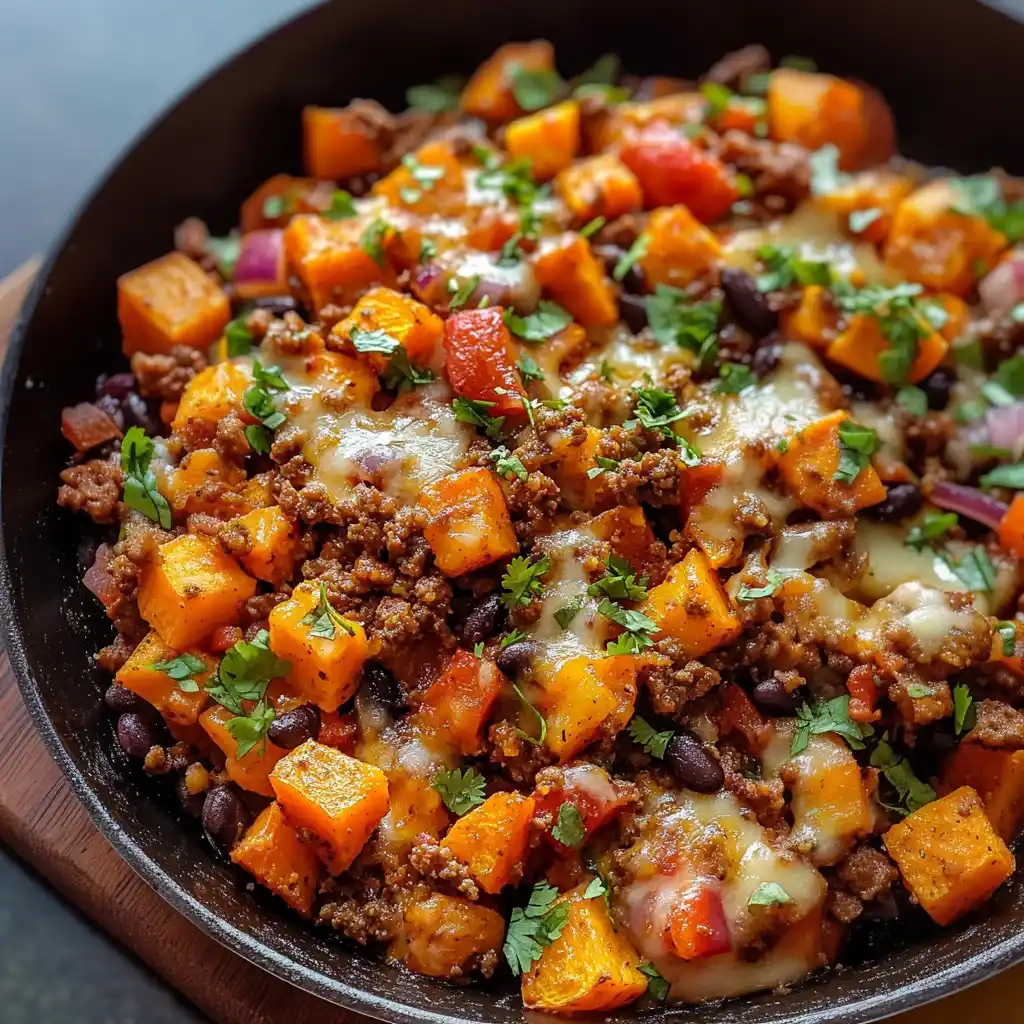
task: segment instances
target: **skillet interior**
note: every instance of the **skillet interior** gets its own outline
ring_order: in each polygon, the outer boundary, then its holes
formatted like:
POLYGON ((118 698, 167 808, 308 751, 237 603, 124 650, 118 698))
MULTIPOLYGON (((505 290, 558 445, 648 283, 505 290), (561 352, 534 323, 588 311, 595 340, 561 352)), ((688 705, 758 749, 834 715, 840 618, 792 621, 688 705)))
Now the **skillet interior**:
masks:
MULTIPOLYGON (((1024 27, 969 0, 935 0, 926 7, 910 0, 835 0, 831 2, 747 0, 606 2, 534 0, 483 7, 468 0, 439 0, 430 6, 378 0, 372 4, 336 3, 315 9, 242 54, 183 99, 125 156, 87 204, 37 285, 14 340, 3 381, 6 434, 0 475, 3 541, 0 575, 8 646, 36 723, 98 825, 129 862, 175 906, 224 943, 299 986, 391 1022, 433 1021, 505 1024, 523 1019, 516 993, 504 987, 453 990, 384 966, 288 916, 272 899, 247 893, 192 827, 184 830, 171 803, 120 757, 99 697, 106 680, 92 666, 91 653, 109 639, 109 623, 79 583, 81 551, 95 540, 54 503, 57 475, 68 454, 57 428, 60 407, 87 397, 95 375, 120 366, 113 281, 121 273, 169 249, 172 225, 194 213, 222 232, 236 220, 238 202, 259 182, 278 170, 299 171, 299 110, 306 101, 342 104, 355 95, 373 96, 398 109, 405 86, 456 68, 469 69, 504 40, 544 35, 555 42, 563 72, 578 70, 603 51, 619 51, 630 71, 696 75, 724 51, 757 39, 779 56, 793 52, 815 57, 823 68, 864 78, 880 87, 896 110, 905 154, 967 171, 999 164, 1024 173, 1024 142, 1010 120, 1012 98, 1022 92, 1024 27)), ((978 914, 943 932, 895 942, 896 950, 781 997, 769 994, 710 1008, 640 1013, 643 1019, 761 1022, 867 1021, 937 997, 1024 958, 1024 889, 1016 879, 978 914)))

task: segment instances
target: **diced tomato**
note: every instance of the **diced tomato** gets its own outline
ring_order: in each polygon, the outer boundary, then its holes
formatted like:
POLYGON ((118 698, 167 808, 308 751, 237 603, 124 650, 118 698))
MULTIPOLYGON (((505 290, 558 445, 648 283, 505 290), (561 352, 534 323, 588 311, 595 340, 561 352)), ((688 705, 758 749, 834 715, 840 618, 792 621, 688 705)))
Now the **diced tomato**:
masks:
POLYGON ((869 665, 859 665, 852 670, 847 680, 847 687, 850 697, 848 712, 851 719, 861 723, 871 723, 881 718, 881 712, 875 709, 878 693, 873 667, 869 665))
POLYGON ((358 723, 354 712, 349 712, 342 714, 335 712, 321 712, 321 728, 317 738, 320 743, 333 747, 351 756, 355 753, 356 741, 358 737, 358 723))
POLYGON ((683 894, 673 909, 668 934, 668 942, 672 952, 683 960, 693 960, 726 952, 731 949, 731 940, 725 918, 724 908, 718 891, 705 882, 698 882, 683 894))
POLYGON ((466 398, 492 402, 496 405, 488 412, 496 416, 523 415, 525 392, 515 366, 515 357, 510 334, 503 321, 501 306, 482 309, 460 311, 447 318, 445 343, 447 376, 456 393, 466 398))
MULTIPOLYGON (((570 803, 580 812, 587 837, 608 822, 624 807, 630 803, 630 795, 626 789, 613 781, 605 770, 595 765, 581 764, 563 769, 560 781, 539 784, 534 793, 535 807, 538 814, 550 812, 555 822, 562 803, 570 803)), ((556 840, 548 833, 549 840, 557 847, 564 850, 565 846, 556 840)))
POLYGON ((84 452, 109 440, 121 437, 121 431, 110 417, 94 404, 84 402, 63 409, 61 415, 61 430, 66 439, 80 452, 84 452))
POLYGON ((209 644, 210 649, 216 653, 224 653, 244 638, 241 628, 234 625, 223 625, 214 630, 210 637, 209 644))
POLYGON ((758 753, 762 750, 773 732, 773 727, 760 713, 745 692, 736 683, 729 683, 723 689, 723 702, 719 717, 719 726, 721 733, 738 732, 746 739, 752 753, 758 753))
POLYGON ((645 205, 649 208, 682 204, 688 208, 695 218, 705 223, 711 223, 721 218, 740 196, 728 168, 714 156, 699 148, 674 128, 662 123, 654 123, 623 142, 620 159, 638 178, 644 195, 645 205))
POLYGON ((703 502, 712 489, 720 483, 724 472, 724 464, 715 462, 701 462, 698 466, 686 468, 682 476, 681 510, 683 522, 687 519, 692 511, 703 502))
POLYGON ((109 569, 109 564, 113 556, 113 551, 111 546, 104 543, 98 546, 93 563, 85 573, 83 579, 83 585, 98 598, 108 612, 119 600, 122 596, 119 586, 109 569))

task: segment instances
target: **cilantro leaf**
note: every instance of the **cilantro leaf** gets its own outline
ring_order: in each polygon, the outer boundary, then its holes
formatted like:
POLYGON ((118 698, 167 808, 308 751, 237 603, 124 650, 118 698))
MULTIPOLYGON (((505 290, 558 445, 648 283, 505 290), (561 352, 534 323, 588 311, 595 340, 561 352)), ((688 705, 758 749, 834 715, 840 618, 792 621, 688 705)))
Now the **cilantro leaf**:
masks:
POLYGON ((635 715, 630 722, 627 730, 630 738, 642 748, 647 754, 660 760, 664 758, 668 744, 674 736, 674 731, 670 730, 659 732, 641 717, 635 715))
POLYGON ((871 735, 873 731, 872 727, 854 722, 849 716, 849 695, 845 694, 827 701, 815 700, 811 705, 805 702, 798 708, 796 716, 797 725, 790 751, 791 755, 796 755, 806 749, 810 736, 828 733, 833 733, 844 738, 852 749, 856 750, 864 748, 864 738, 871 735))
POLYGON ((606 223, 606 218, 603 216, 597 216, 591 220, 578 230, 581 237, 588 239, 599 231, 606 223))
POLYGON ((670 987, 668 982, 653 963, 642 963, 637 968, 640 973, 645 975, 648 979, 646 994, 656 1000, 663 1002, 668 998, 670 987))
POLYGON ((235 716, 224 723, 225 727, 236 741, 236 758, 243 758, 258 745, 264 750, 269 729, 275 717, 275 711, 261 698, 249 713, 235 716))
POLYGON ((685 418, 686 413, 678 406, 674 392, 648 387, 635 387, 636 402, 634 410, 635 421, 627 421, 627 425, 637 421, 647 429, 658 430, 666 439, 676 440, 677 436, 669 425, 685 418))
POLYGON ((982 593, 991 592, 994 588, 996 576, 995 571, 987 552, 983 547, 976 546, 956 563, 948 556, 939 556, 969 590, 982 593))
POLYGON ((320 212, 321 217, 330 220, 340 220, 349 219, 358 215, 354 203, 353 198, 350 193, 342 189, 335 189, 332 193, 328 207, 320 212))
POLYGON ((527 634, 517 629, 514 629, 502 637, 500 643, 500 649, 504 649, 512 644, 520 641, 526 639, 527 634))
POLYGON ((401 345, 400 341, 382 329, 369 330, 359 327, 354 327, 350 334, 350 339, 356 351, 364 353, 381 353, 391 356, 401 345))
POLYGON ((928 409, 928 402, 926 393, 920 388, 912 385, 908 385, 900 388, 895 396, 895 402, 913 415, 919 417, 926 416, 928 409))
POLYGON ((437 772, 431 782, 431 788, 440 795, 448 810, 460 817, 476 806, 484 802, 486 781, 474 768, 470 767, 462 771, 458 769, 443 769, 437 772))
POLYGON ((526 353, 515 364, 524 385, 532 380, 543 381, 545 377, 544 373, 534 359, 526 353))
POLYGON ((750 603, 758 599, 771 596, 777 591, 784 581, 784 576, 776 569, 769 567, 766 572, 766 583, 759 587, 752 587, 746 584, 741 584, 737 593, 737 600, 743 603, 750 603))
POLYGON ((1005 657, 1013 657, 1015 651, 1017 639, 1017 630, 1014 622, 1001 622, 997 624, 996 631, 1001 639, 1002 652, 1005 657))
POLYGON ((518 606, 527 606, 542 590, 541 577, 549 571, 551 565, 549 556, 544 555, 535 562, 528 557, 518 556, 512 559, 502 577, 502 589, 508 592, 502 595, 502 600, 510 610, 518 606))
POLYGON ((840 422, 838 430, 840 456, 837 469, 833 475, 833 479, 847 485, 852 485, 861 471, 870 464, 870 457, 878 448, 880 443, 876 431, 847 419, 840 422))
POLYGON ((850 231, 855 234, 860 234, 873 223, 883 216, 883 211, 875 206, 871 208, 854 210, 849 213, 847 222, 850 231))
POLYGON ((399 346, 393 353, 382 375, 385 385, 389 388, 400 391, 413 389, 418 385, 432 383, 435 379, 434 372, 428 368, 420 367, 412 363, 404 346, 399 346))
POLYGON ((758 259, 767 267, 767 272, 757 277, 757 288, 763 292, 780 290, 795 284, 803 286, 812 285, 830 286, 833 282, 833 273, 831 267, 827 262, 807 259, 801 256, 794 246, 776 246, 771 244, 760 246, 757 251, 758 259))
POLYGON ((564 801, 559 807, 557 821, 551 833, 554 839, 565 846, 572 848, 577 848, 582 845, 586 835, 582 814, 574 804, 564 801))
POLYGON ((567 902, 555 903, 559 895, 558 890, 542 879, 535 884, 526 907, 513 908, 505 940, 503 952, 513 974, 517 976, 528 970, 541 955, 544 949, 559 937, 567 919, 569 908, 567 902))
POLYGON ((713 390, 720 393, 733 394, 739 394, 746 389, 757 384, 757 378, 748 366, 733 362, 724 362, 721 368, 719 378, 715 381, 713 390))
POLYGON ((573 322, 573 318, 563 307, 549 300, 540 300, 537 311, 524 317, 519 316, 509 307, 503 313, 503 321, 513 334, 528 342, 537 343, 546 340, 573 322))
POLYGON ((905 541, 906 545, 919 552, 930 546, 958 524, 958 514, 951 512, 942 513, 936 512, 927 512, 918 523, 913 525, 909 531, 905 541))
POLYGON ((777 882, 763 882, 755 889, 748 899, 747 907, 779 905, 792 902, 792 898, 786 890, 777 882))
POLYGON ((205 244, 206 251, 215 258, 217 270, 225 280, 233 280, 237 262, 241 252, 242 237, 237 231, 232 231, 229 235, 222 237, 209 236, 205 244))
POLYGON ((603 596, 616 600, 627 600, 636 601, 645 599, 648 595, 648 576, 644 575, 638 578, 628 560, 611 553, 605 562, 605 575, 587 587, 587 594, 597 597, 603 596))
POLYGON ((172 525, 172 516, 169 503, 157 488, 156 478, 151 466, 154 450, 154 443, 139 426, 132 426, 124 434, 121 449, 121 465, 123 477, 123 501, 129 507, 141 513, 164 529, 169 530, 172 525))
POLYGON ((632 267, 646 256, 649 247, 650 239, 646 233, 641 233, 636 239, 629 249, 617 262, 611 275, 616 282, 621 282, 632 267))
POLYGON ((460 95, 466 80, 460 76, 447 75, 430 84, 422 84, 410 87, 404 96, 409 107, 431 113, 439 113, 459 109, 460 95))
POLYGON ((465 306, 481 283, 481 278, 480 274, 474 274, 460 285, 454 277, 449 280, 448 285, 451 296, 449 300, 449 311, 455 311, 465 306))
POLYGON ((458 422, 465 422, 484 429, 486 436, 495 439, 501 435, 505 421, 505 417, 493 417, 486 412, 497 404, 489 401, 469 399, 458 396, 452 400, 451 406, 458 422))
POLYGON ((589 479, 595 479, 607 471, 614 471, 618 470, 620 463, 616 460, 601 456, 595 456, 596 466, 588 469, 586 474, 589 479))
POLYGON ((384 241, 387 233, 390 229, 388 224, 377 216, 367 226, 360 237, 359 244, 365 253, 380 267, 385 267, 387 262, 386 253, 384 247, 384 241))
POLYGON ((526 112, 534 111, 551 105, 565 89, 565 82, 553 68, 528 69, 518 65, 511 65, 508 76, 516 103, 526 112))
POLYGON ((696 353, 701 363, 715 356, 717 342, 717 329, 722 310, 721 300, 694 302, 679 288, 658 284, 654 293, 646 297, 646 308, 649 326, 656 340, 667 345, 675 345, 696 353))
POLYGON ((207 666, 203 660, 193 654, 185 653, 173 658, 153 663, 148 667, 165 674, 177 683, 179 689, 186 693, 198 692, 199 686, 193 677, 207 671, 207 666))
POLYGON ((570 624, 582 608, 582 598, 576 597, 569 603, 554 611, 554 617, 557 623, 563 630, 567 629, 570 624))
POLYGON ((967 684, 961 683, 953 687, 954 709, 954 726, 956 735, 960 735, 973 729, 976 724, 977 716, 973 696, 967 684))
POLYGON ((970 216, 983 217, 998 231, 1005 235, 1012 244, 1024 237, 1024 202, 1018 200, 1008 203, 1005 199, 999 182, 990 175, 976 175, 954 180, 953 187, 956 193, 956 200, 951 208, 952 212, 970 216))
POLYGON ((614 623, 621 626, 628 636, 625 640, 621 635, 617 641, 611 641, 608 649, 614 653, 636 653, 654 643, 649 634, 658 630, 658 624, 643 613, 636 610, 624 608, 604 597, 599 604, 597 611, 614 623))
POLYGON ((233 357, 250 354, 254 346, 253 336, 247 325, 247 317, 242 316, 234 319, 226 325, 224 333, 226 341, 227 355, 233 357))
POLYGON ((827 144, 812 153, 809 159, 811 174, 811 189, 813 195, 818 196, 832 193, 845 186, 851 178, 839 170, 838 164, 840 155, 837 147, 832 144, 827 144))
POLYGON ((524 694, 518 685, 513 683, 511 687, 522 704, 538 720, 539 732, 536 738, 517 727, 516 731, 517 735, 534 745, 539 746, 545 742, 547 733, 547 723, 544 715, 524 694))
POLYGON ((887 809, 901 816, 905 816, 936 799, 936 792, 930 785, 917 778, 907 758, 897 755, 891 745, 883 737, 872 752, 869 761, 872 766, 880 769, 883 776, 896 792, 898 804, 890 804, 879 800, 887 809))
POLYGON ((980 482, 983 487, 1002 487, 1015 490, 1024 490, 1024 463, 1016 463, 996 467, 981 477, 980 482))
POLYGON ((522 481, 526 481, 528 477, 528 472, 518 456, 512 454, 506 446, 499 446, 490 452, 489 457, 495 464, 495 470, 499 475, 508 479, 515 477, 522 481))
POLYGON ((583 894, 584 899, 592 899, 610 896, 610 891, 606 882, 603 877, 598 875, 590 881, 583 894))
POLYGON ((336 639, 336 628, 340 628, 350 636, 354 636, 356 632, 354 624, 345 618, 333 607, 328 598, 325 583, 319 582, 319 601, 316 607, 311 610, 300 620, 300 624, 310 626, 310 636, 330 640, 336 639))
POLYGON ((280 369, 275 366, 263 367, 259 360, 253 360, 253 383, 243 394, 243 409, 259 421, 259 425, 246 426, 245 435, 253 449, 262 454, 269 454, 273 432, 285 422, 286 416, 278 409, 270 391, 287 390, 288 386, 281 375, 280 369))
POLYGON ((285 677, 291 669, 291 663, 276 657, 269 647, 269 633, 265 630, 260 630, 251 642, 239 641, 223 655, 214 677, 205 688, 215 701, 237 716, 246 715, 242 701, 259 701, 263 699, 268 685, 272 679, 285 677))

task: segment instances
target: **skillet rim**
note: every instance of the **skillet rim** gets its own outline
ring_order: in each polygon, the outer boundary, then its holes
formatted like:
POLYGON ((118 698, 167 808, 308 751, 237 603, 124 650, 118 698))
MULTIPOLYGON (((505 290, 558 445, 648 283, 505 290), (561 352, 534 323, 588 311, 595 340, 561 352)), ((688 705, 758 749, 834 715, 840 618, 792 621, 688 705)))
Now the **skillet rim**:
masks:
MULTIPOLYGON (((45 708, 25 644, 7 556, 5 528, 0 513, 0 637, 31 720, 94 825, 134 872, 176 911, 216 942, 277 978, 332 1005, 392 1024, 471 1024, 468 1018, 414 1006, 349 985, 342 978, 301 964, 254 937, 211 910, 149 856, 130 831, 115 820, 69 752, 45 708)), ((16 318, 0 373, 0 450, 5 450, 13 395, 31 322, 48 288, 51 272, 89 210, 125 161, 148 138, 158 132, 179 106, 202 92, 226 70, 275 35, 319 14, 332 0, 319 0, 303 10, 275 22, 257 37, 237 47, 193 83, 174 95, 111 159, 93 186, 84 193, 67 223, 48 250, 16 318)), ((851 995, 851 1002, 821 1009, 805 1009, 786 1019, 787 1024, 869 1024, 892 1014, 918 1008, 967 989, 1024 960, 1024 926, 1016 935, 994 946, 986 946, 938 974, 927 974, 865 996, 851 995)), ((674 1011, 668 1007, 635 1015, 636 1020, 647 1022, 672 1019, 674 1011)), ((1010 20, 1020 23, 1019 17, 997 5, 986 5, 1010 20)), ((523 1020, 551 1018, 525 1010, 523 1020)), ((3 493, 3 462, 0 458, 0 498, 3 493)), ((707 1004, 712 1016, 717 1003, 707 1004)))

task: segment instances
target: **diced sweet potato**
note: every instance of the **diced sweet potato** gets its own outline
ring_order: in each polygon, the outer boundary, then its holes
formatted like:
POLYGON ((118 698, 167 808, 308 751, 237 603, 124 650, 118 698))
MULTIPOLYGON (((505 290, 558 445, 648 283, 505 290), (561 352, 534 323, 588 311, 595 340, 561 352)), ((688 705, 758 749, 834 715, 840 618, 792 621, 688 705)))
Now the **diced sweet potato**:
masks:
POLYGON ((458 576, 516 554, 519 546, 509 515, 504 496, 494 474, 484 468, 469 468, 446 476, 424 488, 419 501, 431 518, 423 533, 434 553, 436 564, 447 576, 458 576))
POLYGON ((221 362, 202 370, 188 384, 180 401, 172 423, 174 430, 183 431, 191 420, 200 420, 214 425, 233 411, 241 414, 244 394, 251 383, 250 375, 244 368, 234 362, 221 362))
POLYGON ((553 188, 570 209, 575 225, 582 226, 600 215, 609 220, 640 209, 643 199, 637 178, 614 154, 602 154, 576 161, 558 173, 553 188))
POLYGON ((235 560, 225 553, 215 539, 201 535, 185 534, 161 545, 142 570, 138 596, 139 610, 142 616, 160 635, 163 640, 177 650, 187 649, 211 633, 216 627, 234 622, 241 604, 255 593, 256 583, 235 560))
POLYGON ((245 530, 251 542, 248 552, 240 556, 240 560, 250 573, 259 579, 278 585, 290 577, 294 568, 296 553, 297 531, 280 506, 258 508, 237 518, 234 522, 245 530))
MULTIPOLYGON (((380 263, 361 246, 360 239, 367 226, 361 219, 327 220, 319 217, 299 214, 293 217, 286 228, 284 240, 286 259, 290 268, 298 277, 309 294, 314 309, 318 311, 329 303, 350 306, 364 290, 375 284, 396 285, 395 272, 385 255, 380 263)), ((386 253, 386 231, 384 248, 378 251, 386 253)))
POLYGON ((941 294, 934 297, 939 306, 944 310, 947 316, 946 322, 938 330, 942 337, 952 344, 965 334, 971 319, 970 309, 963 299, 951 294, 941 294))
POLYGON ((581 324, 588 327, 610 325, 618 320, 618 311, 614 292, 601 263, 593 254, 587 241, 578 234, 568 233, 543 240, 534 258, 534 273, 539 284, 581 324))
POLYGON ((403 961, 410 970, 433 977, 444 978, 462 978, 473 961, 486 954, 495 953, 502 947, 506 922, 498 911, 466 899, 435 893, 424 899, 411 899, 405 908, 402 932, 389 949, 389 956, 403 961))
POLYGON ((816 202, 822 207, 833 211, 841 216, 849 231, 858 238, 873 243, 882 243, 891 229, 895 213, 899 205, 913 189, 914 185, 911 178, 884 168, 864 172, 853 176, 838 188, 816 198, 816 202), (865 226, 856 231, 849 222, 850 214, 869 211, 877 211, 877 215, 865 226))
POLYGON ((466 651, 456 650, 443 674, 427 690, 415 715, 417 723, 439 739, 449 743, 464 756, 474 756, 480 753, 483 727, 506 680, 493 661, 480 659, 466 651))
POLYGON ((241 757, 237 757, 238 743, 228 728, 228 724, 235 716, 226 708, 218 704, 209 707, 199 716, 199 723, 206 733, 226 756, 225 770, 229 778, 237 785, 245 790, 269 797, 274 795, 269 775, 277 763, 286 753, 284 749, 268 741, 255 745, 241 757))
POLYGON ((638 261, 651 287, 660 284, 683 287, 705 274, 721 254, 721 247, 715 235, 697 220, 685 206, 677 205, 654 210, 650 215, 645 233, 648 240, 646 251, 638 261))
POLYGON ((380 382, 376 371, 371 364, 343 353, 332 351, 321 351, 307 359, 307 372, 321 390, 333 391, 332 407, 341 408, 343 398, 352 408, 369 409, 373 399, 380 390, 380 382))
MULTIPOLYGON (((878 318, 869 314, 856 314, 851 318, 846 330, 830 343, 826 353, 829 359, 869 380, 882 383, 887 380, 880 359, 881 354, 892 349, 891 341, 883 335, 878 318)), ((918 342, 916 356, 906 378, 911 382, 917 382, 930 374, 941 362, 949 347, 949 343, 940 333, 933 331, 918 342)))
POLYGON ((824 516, 848 516, 860 509, 876 504, 885 498, 886 490, 874 468, 869 465, 860 470, 851 485, 833 478, 839 466, 840 454, 839 424, 850 417, 845 411, 837 411, 811 423, 789 438, 787 451, 778 458, 779 469, 786 484, 801 503, 817 511, 824 516))
MULTIPOLYGON (((350 314, 333 328, 331 333, 335 336, 351 341, 353 331, 381 331, 401 344, 413 364, 420 366, 428 365, 435 358, 444 338, 444 325, 440 318, 427 307, 409 296, 389 288, 372 288, 362 296, 350 314)), ((367 361, 379 372, 383 370, 389 358, 385 353, 360 353, 359 358, 367 361)))
POLYGON ((571 444, 574 434, 569 430, 552 432, 548 439, 552 452, 558 456, 557 461, 549 471, 560 489, 562 498, 572 510, 592 509, 603 486, 601 477, 588 477, 588 470, 597 469, 596 455, 603 432, 596 427, 587 425, 583 444, 571 444))
POLYGON ((313 636, 315 612, 320 603, 320 590, 315 583, 304 583, 296 587, 290 598, 276 605, 269 615, 270 646, 277 656, 291 662, 290 685, 324 711, 334 711, 355 692, 362 667, 369 655, 365 631, 358 621, 345 619, 348 629, 332 620, 333 636, 313 636))
POLYGON ((151 630, 116 674, 116 681, 148 702, 168 719, 181 724, 194 724, 209 699, 204 687, 216 665, 209 656, 196 652, 188 652, 203 661, 206 667, 192 677, 200 688, 195 692, 185 692, 167 672, 156 668, 156 664, 171 661, 181 653, 165 644, 156 631, 151 630))
POLYGON ((202 513, 222 517, 236 515, 245 510, 246 504, 243 492, 246 481, 245 469, 229 463, 214 449, 196 449, 184 456, 180 464, 168 473, 166 487, 161 489, 176 514, 202 513))
POLYGON ((829 294, 826 288, 820 285, 810 285, 803 288, 799 305, 781 315, 781 330, 784 337, 802 341, 816 349, 824 349, 835 340, 838 316, 829 299, 829 294))
POLYGON ((559 937, 552 942, 523 977, 522 996, 525 1006, 530 1009, 561 1013, 606 1012, 628 1004, 641 997, 646 992, 647 978, 637 969, 641 959, 624 935, 613 927, 604 898, 584 898, 585 884, 559 898, 569 904, 569 913, 559 937))
POLYGON ((286 823, 281 808, 275 803, 271 803, 261 813, 231 853, 232 861, 245 869, 259 882, 301 914, 306 915, 310 913, 317 889, 320 867, 316 855, 299 837, 295 830, 286 823))
POLYGON ((886 832, 882 841, 900 869, 904 882, 921 905, 938 924, 945 925, 986 901, 1014 871, 1014 857, 993 827, 976 792, 967 785, 916 810, 886 832))
POLYGON ((642 102, 629 102, 617 104, 598 118, 588 119, 585 128, 589 148, 596 151, 606 150, 649 125, 661 123, 679 128, 687 124, 699 123, 703 119, 706 108, 706 100, 702 93, 681 91, 642 102))
POLYGON ((942 791, 951 792, 966 785, 977 792, 984 805, 987 816, 1003 840, 1008 843, 1016 837, 1024 821, 1024 751, 990 749, 975 743, 961 742, 945 766, 942 775, 942 791))
POLYGON ((717 574, 701 551, 692 548, 682 561, 673 567, 665 581, 650 591, 643 611, 658 623, 661 633, 672 637, 680 643, 688 656, 697 658, 729 641, 739 633, 741 626, 717 574))
POLYGON ((390 205, 407 207, 422 216, 459 214, 465 209, 464 176, 463 168, 451 140, 443 139, 430 142, 418 149, 407 162, 399 165, 373 187, 372 194, 386 197, 390 205))
POLYGON ((948 292, 961 297, 972 287, 976 279, 993 266, 1000 253, 1007 245, 1007 239, 982 217, 953 212, 959 198, 951 179, 938 179, 917 190, 901 202, 896 212, 885 250, 885 264, 897 277, 919 283, 931 290, 948 292))
POLYGON ((291 825, 311 830, 321 842, 320 855, 333 873, 340 873, 349 867, 388 808, 388 781, 380 769, 310 739, 279 761, 270 776, 271 785, 291 825))
POLYGON ((548 108, 515 120, 506 128, 506 147, 512 159, 529 159, 534 177, 538 180, 548 180, 572 164, 580 145, 580 114, 579 103, 574 100, 568 100, 548 108))
POLYGON ((545 71, 554 69, 554 49, 547 40, 535 40, 527 43, 511 43, 501 46, 489 59, 479 66, 467 84, 461 96, 461 107, 467 115, 493 122, 509 121, 523 112, 515 98, 512 88, 512 74, 515 68, 531 71, 545 71))
MULTIPOLYGON (((401 768, 388 770, 389 801, 390 807, 381 829, 382 837, 389 851, 401 855, 407 853, 417 841, 418 836, 425 833, 435 838, 440 837, 448 826, 450 817, 439 793, 433 789, 428 778, 413 775, 401 768)), ((321 728, 320 743, 325 739, 321 728)))
POLYGON ((243 203, 240 215, 240 226, 243 234, 264 229, 285 226, 295 213, 316 213, 329 208, 335 190, 332 182, 317 180, 313 178, 301 178, 286 174, 276 174, 257 188, 243 203))
POLYGON ((1000 523, 998 530, 999 542, 1004 548, 1024 559, 1024 494, 1016 494, 1000 523))
POLYGON ((643 508, 639 506, 620 505, 595 517, 589 525, 595 536, 610 543, 613 553, 628 561, 640 573, 644 573, 652 560, 652 547, 655 542, 655 537, 646 519, 643 508))
POLYGON ((215 343, 230 319, 230 306, 226 295, 195 262, 179 252, 172 252, 118 278, 118 316, 123 336, 123 351, 129 356, 136 352, 165 353, 177 344, 205 348, 215 343))
POLYGON ((518 883, 523 873, 522 862, 526 852, 534 806, 533 798, 514 792, 501 792, 492 795, 453 824, 441 844, 468 867, 470 875, 485 892, 496 894, 506 885, 518 883))
MULTIPOLYGON (((378 170, 382 162, 381 133, 378 126, 367 122, 367 118, 357 108, 349 107, 337 109, 307 106, 302 113, 305 170, 312 177, 337 180, 378 170)), ((388 116, 381 110, 382 117, 388 116)))

